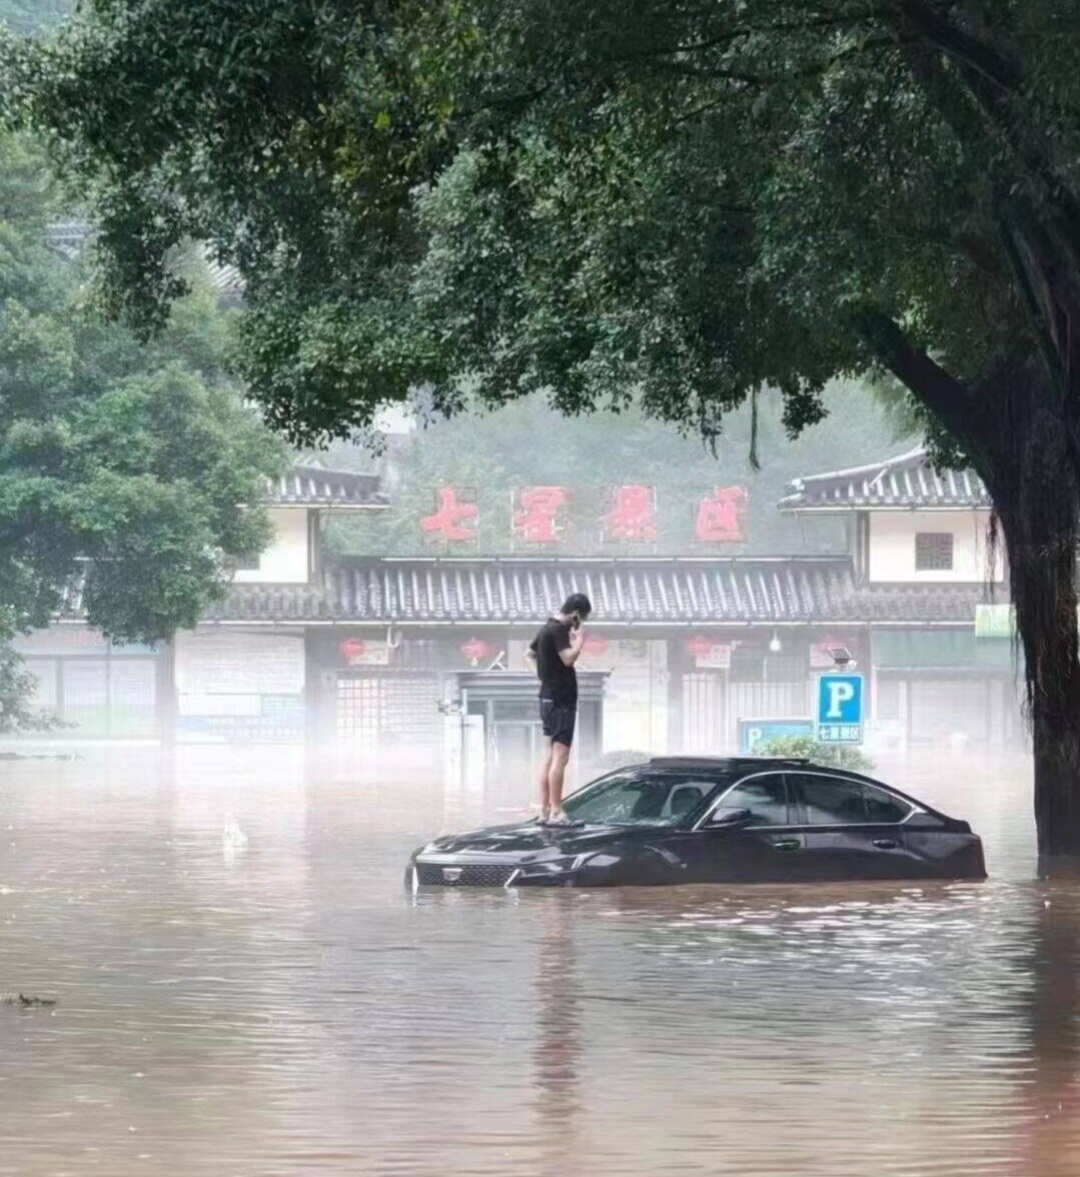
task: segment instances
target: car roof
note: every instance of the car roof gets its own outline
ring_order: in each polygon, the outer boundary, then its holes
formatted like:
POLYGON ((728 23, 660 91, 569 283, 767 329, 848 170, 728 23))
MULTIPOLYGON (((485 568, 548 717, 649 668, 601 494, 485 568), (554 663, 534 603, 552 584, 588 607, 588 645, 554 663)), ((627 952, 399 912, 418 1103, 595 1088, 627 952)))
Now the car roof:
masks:
POLYGON ((665 769, 693 769, 705 771, 738 771, 751 768, 775 766, 805 766, 811 762, 806 758, 786 757, 760 757, 746 756, 724 757, 700 756, 658 756, 650 758, 646 767, 665 769))

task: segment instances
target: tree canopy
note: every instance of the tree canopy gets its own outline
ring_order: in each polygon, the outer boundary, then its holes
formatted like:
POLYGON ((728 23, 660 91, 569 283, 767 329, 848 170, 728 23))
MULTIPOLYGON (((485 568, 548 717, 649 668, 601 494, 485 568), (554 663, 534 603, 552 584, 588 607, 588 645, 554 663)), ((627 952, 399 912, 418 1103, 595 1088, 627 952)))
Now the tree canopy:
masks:
MULTIPOLYGON (((308 439, 370 422, 375 404, 427 381, 445 409, 473 393, 493 403, 541 389, 567 411, 637 402, 656 415, 714 434, 724 411, 765 385, 781 390, 793 429, 818 419, 817 394, 828 378, 884 361, 910 381, 928 349, 954 378, 975 379, 1018 341, 1052 359, 1050 307, 1039 308, 1037 232, 1068 216, 1063 184, 1073 164, 1063 117, 1075 109, 1076 47, 1060 2, 955 5, 941 0, 824 0, 816 5, 770 0, 705 5, 542 0, 364 3, 272 0, 234 6, 207 0, 97 0, 45 58, 35 106, 98 187, 113 305, 151 323, 175 287, 168 279, 167 255, 188 235, 209 238, 244 271, 252 308, 243 325, 242 372, 279 425, 308 439)), ((943 389, 923 388, 940 415, 950 416, 943 389)))
POLYGON ((100 322, 86 302, 78 266, 49 245, 50 179, 37 147, 23 138, 0 138, 0 731, 15 724, 26 681, 1 644, 16 632, 47 625, 56 614, 75 611, 118 640, 153 642, 169 636, 179 626, 190 626, 227 585, 230 562, 262 546, 270 536, 265 511, 266 479, 281 466, 282 448, 231 390, 221 366, 222 326, 209 289, 178 303, 167 328, 151 347, 144 347, 125 329, 100 322))
POLYGON ((47 126, 71 174, 84 177, 101 219, 106 304, 147 329, 161 323, 179 286, 169 260, 188 237, 208 240, 243 272, 248 293, 237 366, 274 423, 297 440, 318 440, 370 425, 378 404, 426 385, 442 411, 541 393, 565 414, 637 404, 649 415, 715 438, 727 412, 768 388, 779 394, 790 432, 820 420, 822 390, 831 378, 885 368, 913 394, 930 429, 974 464, 990 488, 1007 551, 1034 719, 1040 847, 1080 852, 1080 708, 1075 543, 1080 524, 1080 107, 1080 0, 326 0, 93 0, 47 49, 10 54, 10 106, 47 126))

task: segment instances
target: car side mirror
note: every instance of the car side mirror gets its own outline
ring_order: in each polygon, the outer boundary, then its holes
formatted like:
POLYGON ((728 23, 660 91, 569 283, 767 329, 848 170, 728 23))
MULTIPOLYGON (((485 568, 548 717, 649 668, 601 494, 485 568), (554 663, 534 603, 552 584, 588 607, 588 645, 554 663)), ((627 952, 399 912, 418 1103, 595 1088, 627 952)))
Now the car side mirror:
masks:
POLYGON ((751 820, 753 816, 750 810, 743 808, 726 808, 720 807, 711 813, 707 823, 710 828, 731 828, 746 824, 751 820))

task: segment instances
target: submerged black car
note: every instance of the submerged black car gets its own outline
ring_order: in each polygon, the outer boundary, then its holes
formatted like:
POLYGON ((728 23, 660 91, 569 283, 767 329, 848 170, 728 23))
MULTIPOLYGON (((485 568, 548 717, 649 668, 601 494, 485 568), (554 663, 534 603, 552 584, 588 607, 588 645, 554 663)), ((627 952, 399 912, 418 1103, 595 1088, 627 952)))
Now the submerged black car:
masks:
POLYGON ((891 879, 985 879, 983 846, 967 822, 950 818, 890 787, 857 774, 792 760, 687 758, 666 757, 604 775, 566 798, 565 811, 575 824, 556 828, 533 821, 436 839, 413 854, 406 877, 409 886, 605 886, 727 882, 784 882, 891 879))

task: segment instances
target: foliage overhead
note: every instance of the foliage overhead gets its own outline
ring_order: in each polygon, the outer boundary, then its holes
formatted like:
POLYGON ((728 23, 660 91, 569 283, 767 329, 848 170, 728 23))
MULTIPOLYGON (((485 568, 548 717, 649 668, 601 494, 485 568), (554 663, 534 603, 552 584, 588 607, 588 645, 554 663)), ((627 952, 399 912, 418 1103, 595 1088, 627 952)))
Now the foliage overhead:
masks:
POLYGON ((188 235, 209 239, 244 272, 252 306, 241 331, 240 368, 276 423, 298 438, 313 439, 370 424, 375 405, 426 381, 444 410, 475 396, 495 404, 539 389, 567 413, 639 403, 651 414, 714 436, 724 413, 763 386, 780 390, 792 431, 820 418, 819 392, 830 377, 898 361, 897 348, 930 349, 954 376, 974 380, 1019 339, 1034 353, 1054 350, 1015 276, 1036 236, 1024 219, 1069 213, 1061 181, 1071 175, 1079 48, 1058 0, 959 5, 941 0, 754 0, 738 4, 658 4, 653 0, 413 0, 344 4, 336 0, 95 0, 34 65, 36 112, 68 147, 71 169, 91 178, 103 223, 107 294, 113 308, 153 325, 177 288, 168 257, 188 235))
POLYGON ((187 237, 208 240, 243 272, 251 304, 241 328, 238 367, 275 424, 297 439, 320 439, 370 425, 377 405, 426 384, 441 411, 541 392, 564 414, 639 404, 650 415, 715 438, 726 413, 766 387, 778 391, 792 433, 820 419, 828 379, 883 368, 914 395, 950 459, 968 458, 989 485, 1006 547, 1033 712, 1040 849, 1080 856, 1080 703, 1075 546, 1080 505, 1080 0, 361 0, 91 0, 46 48, 7 54, 7 109, 47 125, 71 175, 83 177, 102 220, 105 303, 146 328, 161 324, 178 285, 170 260, 187 237))

